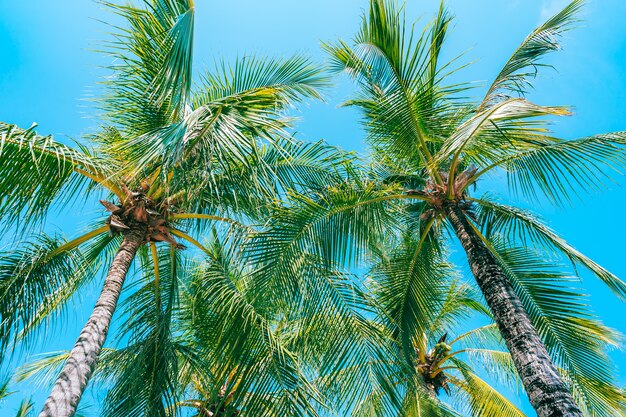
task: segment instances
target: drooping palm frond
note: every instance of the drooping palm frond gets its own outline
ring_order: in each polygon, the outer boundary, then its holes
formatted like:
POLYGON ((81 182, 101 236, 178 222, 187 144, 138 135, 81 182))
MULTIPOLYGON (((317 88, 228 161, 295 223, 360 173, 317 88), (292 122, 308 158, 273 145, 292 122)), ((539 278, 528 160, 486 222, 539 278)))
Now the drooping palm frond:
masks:
POLYGON ((531 32, 516 50, 497 76, 487 92, 480 107, 481 110, 492 105, 501 100, 509 98, 510 93, 523 95, 531 85, 530 79, 536 77, 538 67, 545 66, 540 60, 550 52, 560 49, 559 41, 563 35, 577 20, 577 15, 584 4, 584 0, 574 0, 558 13, 531 32))
POLYGON ((626 144, 626 132, 617 132, 570 140, 564 140, 538 134, 526 133, 519 136, 503 127, 499 126, 500 137, 497 142, 488 148, 482 146, 470 158, 480 164, 481 168, 475 175, 471 182, 494 170, 503 169, 507 175, 509 186, 513 193, 519 193, 527 198, 536 199, 540 192, 553 203, 559 205, 585 193, 597 192, 606 187, 606 183, 612 181, 626 166, 626 159, 624 151, 626 144))
POLYGON ((50 136, 41 136, 34 131, 35 126, 28 129, 22 129, 16 126, 0 122, 0 189, 4 191, 0 197, 0 218, 3 225, 19 224, 23 228, 41 220, 51 205, 57 203, 70 202, 90 179, 106 186, 106 179, 109 173, 102 162, 92 156, 78 144, 73 148, 56 141, 50 136))
POLYGON ((59 305, 55 302, 58 294, 65 294, 69 288, 73 288, 82 285, 93 265, 86 261, 78 250, 57 251, 65 242, 58 238, 44 235, 40 235, 36 241, 28 244, 21 248, 12 250, 4 253, 0 262, 0 342, 3 352, 7 353, 7 346, 12 342, 16 341, 19 333, 26 329, 31 330, 35 327, 33 323, 41 321, 42 312, 49 313, 55 310, 59 305))
POLYGON ((478 205, 479 223, 483 225, 485 232, 487 236, 496 235, 500 236, 513 244, 517 241, 530 246, 540 246, 565 257, 576 265, 582 265, 601 280, 617 295, 622 299, 626 297, 626 284, 619 278, 602 267, 569 244, 560 236, 533 214, 526 210, 502 204, 487 195, 479 199, 473 199, 478 205))
POLYGON ((360 407, 371 401, 377 401, 377 408, 386 415, 398 410, 399 402, 395 387, 388 377, 398 365, 390 336, 379 324, 368 318, 373 316, 377 310, 358 277, 341 272, 326 261, 312 257, 306 257, 300 264, 299 288, 293 303, 285 303, 297 327, 297 352, 307 365, 308 374, 314 379, 315 386, 323 393, 324 405, 337 413, 350 413, 357 403, 360 407), (344 387, 353 387, 349 391, 344 387))
POLYGON ((121 241, 121 236, 113 237, 105 232, 106 227, 101 227, 92 232, 86 234, 65 244, 56 250, 57 254, 52 256, 60 256, 63 251, 75 251, 70 255, 80 262, 74 264, 74 275, 62 277, 64 281, 62 285, 52 293, 48 294, 41 304, 37 308, 29 322, 23 325, 18 335, 18 341, 30 344, 30 339, 43 339, 41 332, 45 335, 49 330, 54 328, 55 321, 60 318, 60 314, 67 309, 71 299, 85 286, 97 278, 102 267, 110 263, 121 241))
MULTIPOLYGON (((554 115, 565 115, 569 113, 562 107, 549 107, 539 106, 524 99, 509 99, 473 116, 456 128, 453 134, 448 137, 436 155, 437 166, 443 166, 451 158, 449 173, 454 174, 449 177, 454 178, 458 162, 462 154, 476 154, 482 152, 486 147, 481 139, 491 137, 490 133, 502 136, 501 132, 505 130, 504 123, 508 124, 510 129, 521 127, 525 132, 532 131, 535 126, 540 126, 544 123, 540 120, 526 121, 530 119, 554 115)), ((503 136, 500 141, 506 142, 507 138, 503 136)), ((492 145, 491 141, 487 144, 492 145)))
POLYGON ((286 205, 276 208, 265 229, 253 237, 250 247, 250 258, 256 262, 268 264, 268 271, 275 277, 295 276, 288 269, 305 253, 341 266, 353 264, 363 258, 367 252, 374 250, 384 233, 392 223, 393 218, 387 207, 389 201, 399 198, 394 189, 382 189, 373 183, 356 179, 330 184, 324 189, 304 194, 294 192, 290 194, 286 205), (280 273, 280 268, 286 269, 280 273))

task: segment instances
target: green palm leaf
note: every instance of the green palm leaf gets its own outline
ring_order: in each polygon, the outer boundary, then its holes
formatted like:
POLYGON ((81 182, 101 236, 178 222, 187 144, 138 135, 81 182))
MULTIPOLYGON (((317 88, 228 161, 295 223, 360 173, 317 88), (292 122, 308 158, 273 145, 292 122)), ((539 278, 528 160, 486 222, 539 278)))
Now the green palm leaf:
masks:
POLYGON ((22 228, 42 219, 51 205, 56 202, 69 203, 86 183, 87 178, 85 174, 103 179, 109 175, 102 162, 88 154, 86 149, 78 147, 75 149, 56 141, 50 136, 40 136, 34 130, 35 126, 25 130, 13 125, 0 122, 0 189, 5 190, 0 198, 0 217, 2 223, 6 225, 19 223, 22 228))
POLYGON ((114 28, 116 41, 106 44, 105 48, 115 59, 116 64, 109 67, 115 76, 104 82, 107 89, 105 96, 100 102, 106 119, 120 127, 125 136, 138 136, 178 120, 182 115, 190 93, 194 18, 193 2, 186 0, 156 0, 145 3, 146 8, 140 8, 130 5, 118 5, 111 3, 105 3, 113 12, 121 16, 128 24, 127 28, 114 28))
POLYGON ((484 225, 487 235, 497 235, 507 237, 511 239, 519 239, 523 243, 541 246, 562 255, 575 264, 583 266, 601 280, 617 295, 621 298, 626 298, 626 283, 568 244, 565 240, 544 224, 534 215, 529 211, 501 204, 485 195, 483 198, 472 200, 479 204, 479 222, 484 225))
POLYGON ((547 53, 560 49, 559 41, 562 36, 576 21, 576 16, 584 4, 584 0, 574 0, 558 13, 530 33, 513 54, 502 69, 490 87, 480 107, 481 109, 490 106, 503 99, 508 98, 509 93, 524 94, 530 85, 530 79, 536 76, 538 67, 543 66, 540 61, 547 53))

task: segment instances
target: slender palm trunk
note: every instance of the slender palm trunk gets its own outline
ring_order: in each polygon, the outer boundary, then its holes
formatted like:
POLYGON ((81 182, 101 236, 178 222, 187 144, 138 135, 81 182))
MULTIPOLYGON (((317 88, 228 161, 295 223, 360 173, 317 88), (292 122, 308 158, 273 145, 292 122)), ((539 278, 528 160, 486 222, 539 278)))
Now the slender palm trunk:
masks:
POLYGON ((106 339, 109 328, 123 285, 126 275, 138 249, 145 241, 145 232, 131 230, 127 233, 109 269, 101 294, 89 319, 82 330, 78 339, 45 404, 39 417, 70 417, 74 416, 77 406, 96 365, 102 347, 106 339))
POLYGON ((502 336, 505 341, 532 405, 540 417, 583 416, 566 385, 561 378, 519 298, 493 255, 477 233, 461 209, 456 205, 448 208, 446 213, 466 253, 470 267, 493 315, 502 336))

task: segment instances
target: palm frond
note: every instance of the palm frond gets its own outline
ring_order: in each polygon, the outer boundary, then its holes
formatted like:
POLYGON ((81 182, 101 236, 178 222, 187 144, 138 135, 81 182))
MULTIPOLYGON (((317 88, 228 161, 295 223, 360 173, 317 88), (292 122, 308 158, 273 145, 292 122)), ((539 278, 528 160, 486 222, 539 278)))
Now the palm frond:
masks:
POLYGON ((510 93, 523 95, 531 85, 530 79, 536 77, 538 68, 546 65, 541 63, 541 59, 550 52, 560 49, 559 40, 563 35, 577 20, 576 16, 584 4, 584 0, 575 0, 569 3, 566 7, 537 28, 527 36, 502 69, 490 87, 480 107, 481 110, 492 105, 501 100, 508 98, 510 93))
POLYGON ((284 196, 289 190, 295 190, 302 193, 317 190, 346 176, 347 171, 354 169, 353 162, 356 158, 350 154, 322 142, 306 143, 292 138, 288 140, 280 140, 261 146, 256 155, 248 157, 246 163, 233 164, 223 171, 208 172, 204 167, 191 169, 184 181, 173 183, 171 193, 183 191, 187 197, 185 210, 190 212, 207 213, 221 213, 239 218, 261 220, 269 215, 271 207, 278 197, 284 196))
POLYGON ((443 295, 440 307, 433 313, 428 334, 435 339, 439 338, 441 334, 447 332, 454 333, 462 321, 469 318, 475 313, 491 318, 491 313, 481 301, 476 290, 467 284, 453 278, 458 274, 448 266, 448 271, 447 280, 445 283, 447 287, 443 295))
POLYGON ((297 282, 290 278, 299 276, 293 269, 298 267, 304 253, 340 266, 353 264, 360 261, 367 252, 372 250, 391 224, 392 216, 387 210, 388 201, 396 197, 389 192, 380 190, 372 184, 349 184, 341 182, 314 193, 300 194, 291 192, 288 204, 284 207, 277 207, 263 231, 254 235, 249 245, 248 255, 251 261, 261 265, 268 265, 263 270, 266 278, 258 277, 266 286, 266 292, 270 288, 281 289, 286 293, 292 293, 297 282))
POLYGON ((62 306, 75 289, 85 283, 85 279, 90 277, 90 272, 95 272, 94 265, 98 253, 92 252, 90 257, 86 257, 77 249, 58 252, 58 248, 63 246, 65 242, 58 238, 40 234, 36 241, 4 253, 0 262, 0 342, 5 352, 8 344, 24 337, 20 332, 33 330, 50 314, 62 306))
POLYGON ((459 380, 455 381, 455 385, 457 385, 465 395, 467 399, 467 406, 472 416, 499 417, 525 417, 525 414, 489 384, 458 361, 454 360, 462 376, 459 380))
POLYGON ((563 140, 529 133, 517 138, 515 132, 505 132, 507 128, 501 128, 501 133, 506 136, 508 142, 514 142, 511 148, 507 142, 498 148, 494 146, 491 150, 472 158, 483 167, 477 172, 472 181, 493 170, 500 168, 506 172, 510 189, 515 193, 519 193, 528 198, 536 199, 539 191, 553 203, 559 205, 585 193, 593 193, 606 188, 606 184, 626 169, 625 147, 626 143, 626 132, 617 132, 570 140, 563 140))
POLYGON ((431 143, 447 135, 454 121, 465 113, 455 102, 452 97, 467 87, 463 86, 442 86, 449 64, 439 65, 440 52, 451 19, 442 6, 433 23, 421 34, 406 24, 403 8, 398 9, 392 0, 376 0, 371 2, 369 12, 364 16, 361 29, 355 38, 353 47, 342 41, 335 44, 325 44, 324 48, 331 54, 333 69, 344 71, 358 82, 360 92, 356 99, 350 100, 346 104, 360 107, 363 111, 369 142, 375 147, 379 147, 399 158, 416 161, 429 160, 432 149, 431 143))
MULTIPOLYGON (((507 138, 502 136, 503 124, 509 124, 511 129, 515 128, 530 131, 534 125, 542 125, 542 120, 534 120, 531 125, 526 120, 551 115, 568 115, 568 111, 562 107, 549 107, 539 106, 524 99, 509 99, 498 104, 473 116, 456 128, 455 132, 450 137, 446 139, 436 156, 439 167, 452 158, 450 170, 451 174, 456 174, 456 166, 462 153, 470 154, 482 152, 486 148, 484 138, 491 139, 495 133, 501 142, 506 142, 507 138), (519 124, 526 121, 520 127, 519 124)), ((494 144, 489 140, 488 145, 494 144)))
POLYGON ((303 365, 294 351, 292 343, 292 329, 281 322, 280 317, 276 318, 276 307, 263 297, 259 297, 257 292, 247 290, 249 285, 246 271, 232 255, 232 249, 225 248, 214 238, 207 261, 192 278, 185 300, 184 310, 189 320, 185 326, 187 337, 209 354, 214 366, 204 371, 205 379, 210 385, 205 389, 217 394, 223 385, 231 394, 233 407, 251 415, 263 415, 270 409, 278 415, 292 415, 296 416, 315 415, 312 403, 317 396, 316 391, 303 375, 303 365))
POLYGON ((16 414, 15 417, 29 417, 33 415, 34 407, 34 403, 31 399, 27 398, 22 400, 19 406, 16 414))
POLYGON ((23 228, 42 219, 54 203, 69 203, 89 180, 85 174, 103 179, 108 175, 102 163, 88 154, 84 148, 73 148, 56 141, 50 136, 40 136, 34 130, 35 126, 25 130, 13 125, 0 122, 0 219, 3 224, 19 224, 23 228))
POLYGON ((30 321, 23 326, 17 337, 20 342, 30 343, 30 338, 40 336, 39 330, 43 329, 45 333, 54 325, 59 316, 67 307, 68 302, 86 285, 98 276, 98 273, 104 265, 109 265, 121 243, 121 236, 113 237, 106 234, 98 233, 85 242, 81 238, 72 240, 58 247, 50 253, 50 257, 57 256, 66 251, 74 251, 81 245, 83 246, 72 256, 76 259, 80 259, 80 263, 75 265, 74 275, 61 277, 64 281, 62 286, 52 293, 48 294, 45 299, 38 307, 32 316, 30 321))
POLYGON ((110 10, 124 19, 127 26, 114 28, 114 36, 116 40, 105 45, 106 51, 114 57, 115 61, 109 68, 114 74, 104 82, 106 93, 100 102, 106 120, 119 127, 125 136, 132 137, 139 136, 180 120, 191 91, 194 14, 193 3, 188 0, 158 0, 144 3, 145 7, 141 8, 130 5, 121 5, 105 2, 110 10))
POLYGON ((601 280, 617 295, 622 299, 626 299, 626 284, 619 278, 602 267, 569 244, 560 236, 529 211, 509 206, 499 203, 488 196, 472 200, 479 204, 479 223, 484 225, 484 230, 487 236, 498 235, 508 239, 516 239, 525 244, 538 245, 562 255, 574 264, 583 266, 601 280))
MULTIPOLYGON (((407 358, 414 356, 414 344, 419 340, 426 344, 423 336, 430 333, 434 312, 440 310, 445 300, 447 280, 452 273, 451 266, 443 259, 436 234, 429 225, 424 225, 420 237, 406 236, 400 246, 384 260, 370 271, 368 275, 377 303, 391 322, 388 326, 394 330, 393 335, 402 345, 407 358)), ((436 330, 445 331, 441 328, 436 330)))
POLYGON ((275 137, 286 137, 285 129, 291 125, 285 114, 286 108, 308 97, 320 98, 318 89, 326 83, 320 68, 303 57, 297 56, 288 59, 271 59, 245 58, 237 61, 233 68, 223 63, 216 74, 206 73, 201 85, 190 100, 188 109, 179 120, 158 126, 119 145, 119 151, 125 154, 131 165, 153 170, 158 165, 164 173, 179 165, 187 167, 211 166, 215 170, 227 171, 232 164, 245 164, 259 153, 260 140, 273 141, 275 137))

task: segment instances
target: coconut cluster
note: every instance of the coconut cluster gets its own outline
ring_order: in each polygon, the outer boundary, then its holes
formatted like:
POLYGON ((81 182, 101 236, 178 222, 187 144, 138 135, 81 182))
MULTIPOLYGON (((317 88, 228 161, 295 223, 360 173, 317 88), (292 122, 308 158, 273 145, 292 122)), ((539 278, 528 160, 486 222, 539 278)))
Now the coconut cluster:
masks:
POLYGON ((119 205, 103 200, 99 201, 111 214, 106 222, 112 235, 122 234, 132 230, 140 230, 145 233, 146 240, 149 242, 167 242, 179 248, 184 247, 175 240, 170 231, 170 225, 168 221, 169 211, 163 208, 163 205, 153 200, 147 196, 143 188, 136 191, 131 191, 125 188, 126 198, 119 205))

